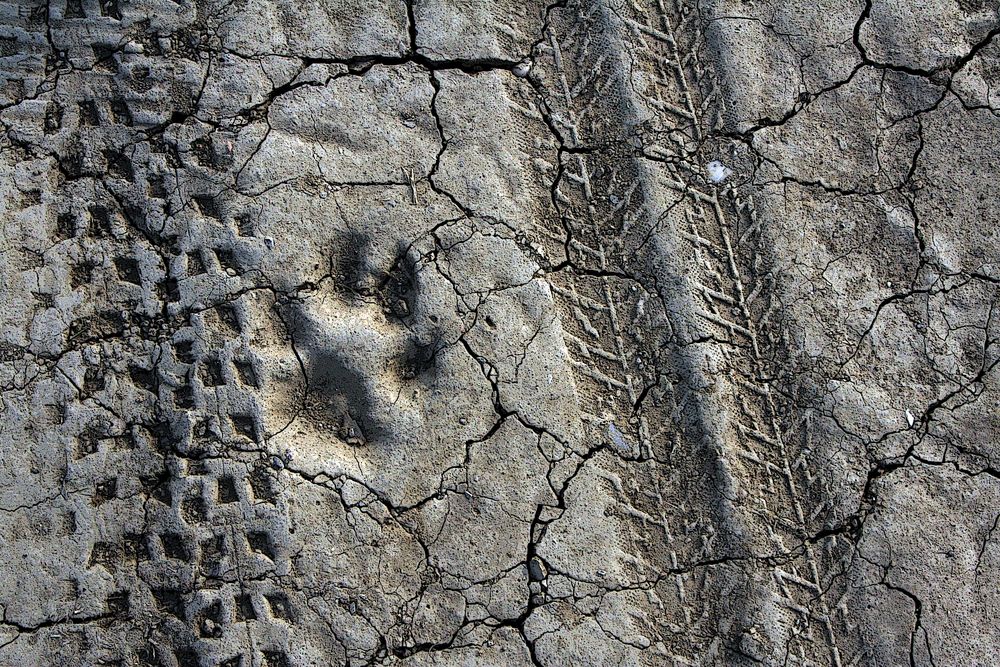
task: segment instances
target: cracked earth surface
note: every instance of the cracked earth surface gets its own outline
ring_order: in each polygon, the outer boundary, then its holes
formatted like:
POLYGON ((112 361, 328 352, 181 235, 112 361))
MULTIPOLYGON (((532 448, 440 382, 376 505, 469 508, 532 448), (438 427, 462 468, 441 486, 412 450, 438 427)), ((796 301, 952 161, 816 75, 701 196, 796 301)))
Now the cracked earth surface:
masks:
POLYGON ((0 612, 0 665, 290 666, 295 665, 994 665, 1000 641, 1000 536, 998 238, 1000 19, 987 0, 797 2, 716 0, 370 0, 57 0, 0 2, 0 304, 0 612))

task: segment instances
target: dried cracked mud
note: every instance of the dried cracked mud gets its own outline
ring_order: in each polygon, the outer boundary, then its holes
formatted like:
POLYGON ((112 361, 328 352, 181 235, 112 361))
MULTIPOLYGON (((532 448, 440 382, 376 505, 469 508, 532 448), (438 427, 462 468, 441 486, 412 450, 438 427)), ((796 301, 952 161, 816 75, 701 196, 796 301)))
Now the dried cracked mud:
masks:
POLYGON ((12 0, 0 5, 0 664, 206 667, 328 665, 993 665, 1000 647, 1000 389, 1000 244, 996 183, 1000 180, 1000 19, 993 1, 537 0, 12 0))

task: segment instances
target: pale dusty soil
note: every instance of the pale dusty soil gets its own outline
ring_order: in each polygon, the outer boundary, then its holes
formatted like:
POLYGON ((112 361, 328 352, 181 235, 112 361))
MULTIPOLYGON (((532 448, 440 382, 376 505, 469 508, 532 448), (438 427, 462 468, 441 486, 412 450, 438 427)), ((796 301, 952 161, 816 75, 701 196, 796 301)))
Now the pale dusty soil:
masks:
POLYGON ((994 192, 1000 176, 1000 22, 995 4, 979 0, 808 2, 693 0, 371 0, 229 0, 15 0, 0 9, 0 665, 284 666, 289 665, 991 665, 1000 647, 997 573, 1000 568, 999 210, 994 192))

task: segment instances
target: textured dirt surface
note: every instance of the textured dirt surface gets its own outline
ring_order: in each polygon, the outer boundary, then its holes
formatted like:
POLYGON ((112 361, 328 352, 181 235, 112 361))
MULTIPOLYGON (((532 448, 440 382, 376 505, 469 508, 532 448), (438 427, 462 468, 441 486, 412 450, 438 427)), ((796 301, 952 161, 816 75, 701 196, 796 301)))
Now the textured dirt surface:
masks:
POLYGON ((1000 21, 995 3, 981 0, 794 2, 735 0, 344 0, 13 0, 0 8, 0 665, 292 666, 297 665, 990 665, 1000 646, 1000 433, 997 182, 1000 177, 1000 21))

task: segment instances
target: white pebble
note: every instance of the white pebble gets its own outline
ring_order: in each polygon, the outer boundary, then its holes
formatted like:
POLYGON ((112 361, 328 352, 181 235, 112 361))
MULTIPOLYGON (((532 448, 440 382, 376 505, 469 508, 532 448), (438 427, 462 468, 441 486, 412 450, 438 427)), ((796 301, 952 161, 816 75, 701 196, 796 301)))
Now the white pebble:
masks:
POLYGON ((633 450, 631 444, 626 441, 622 432, 621 432, 613 422, 609 424, 608 433, 613 443, 623 452, 629 453, 633 450))
POLYGON ((713 183, 720 183, 729 177, 733 175, 733 171, 718 161, 712 161, 707 166, 709 180, 713 183))

